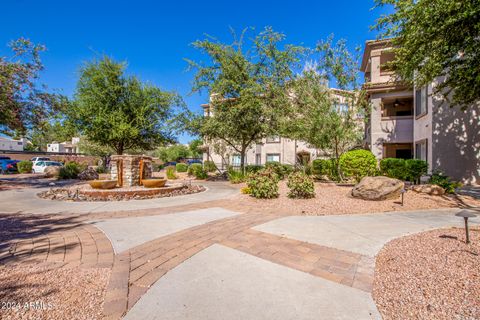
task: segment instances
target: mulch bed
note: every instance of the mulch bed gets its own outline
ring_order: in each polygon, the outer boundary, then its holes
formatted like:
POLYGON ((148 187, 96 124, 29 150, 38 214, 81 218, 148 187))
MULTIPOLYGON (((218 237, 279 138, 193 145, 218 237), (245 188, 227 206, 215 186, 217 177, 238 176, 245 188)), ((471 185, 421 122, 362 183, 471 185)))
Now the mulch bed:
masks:
POLYGON ((388 243, 377 256, 373 294, 376 304, 384 319, 480 319, 480 229, 470 230, 471 244, 465 244, 465 229, 452 228, 435 230, 396 239, 388 243))

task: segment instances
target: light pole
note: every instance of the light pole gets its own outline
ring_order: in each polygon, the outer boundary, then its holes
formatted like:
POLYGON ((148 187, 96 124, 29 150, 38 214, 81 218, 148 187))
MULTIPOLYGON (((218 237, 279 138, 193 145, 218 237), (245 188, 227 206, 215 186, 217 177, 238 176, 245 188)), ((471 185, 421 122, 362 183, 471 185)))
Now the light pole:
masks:
POLYGON ((468 244, 470 243, 469 234, 468 223, 468 219, 471 218, 476 217, 476 214, 475 214, 468 210, 463 210, 455 214, 456 216, 463 217, 464 219, 465 225, 466 239, 466 243, 468 244))

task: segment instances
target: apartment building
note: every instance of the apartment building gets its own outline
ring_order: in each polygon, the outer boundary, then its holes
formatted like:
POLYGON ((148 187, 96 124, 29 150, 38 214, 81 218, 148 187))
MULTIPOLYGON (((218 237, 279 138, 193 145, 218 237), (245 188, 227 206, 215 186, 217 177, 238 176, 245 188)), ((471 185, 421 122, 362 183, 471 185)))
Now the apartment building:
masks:
POLYGON ((430 172, 440 170, 453 178, 468 184, 480 184, 480 102, 463 111, 458 107, 451 107, 446 99, 441 95, 434 95, 434 88, 438 81, 422 88, 411 88, 394 81, 394 72, 388 69, 385 64, 394 58, 389 40, 375 40, 366 42, 361 68, 365 76, 365 85, 371 105, 369 121, 366 127, 366 143, 377 158, 415 158, 424 160, 428 162, 430 172))
POLYGON ((66 153, 79 153, 79 147, 78 145, 80 141, 80 138, 76 137, 72 137, 71 141, 61 142, 63 143, 53 142, 47 145, 47 152, 66 153))

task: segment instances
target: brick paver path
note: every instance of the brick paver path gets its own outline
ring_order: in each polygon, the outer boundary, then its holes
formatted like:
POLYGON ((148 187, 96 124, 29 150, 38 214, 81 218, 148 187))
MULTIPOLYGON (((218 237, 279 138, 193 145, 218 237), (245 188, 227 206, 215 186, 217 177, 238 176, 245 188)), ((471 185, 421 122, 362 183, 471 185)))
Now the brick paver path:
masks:
POLYGON ((60 266, 113 267, 106 293, 103 312, 106 319, 120 319, 158 279, 184 261, 200 251, 216 243, 230 247, 264 259, 348 286, 370 292, 372 287, 374 262, 371 258, 354 253, 326 247, 252 230, 254 226, 288 215, 287 208, 285 212, 258 212, 255 207, 241 207, 228 200, 218 200, 197 204, 192 204, 170 208, 124 212, 97 213, 72 217, 62 216, 31 218, 33 222, 22 216, 25 232, 20 232, 16 238, 0 246, 0 264, 12 264, 27 261, 46 263, 55 263, 60 266), (177 232, 142 244, 129 250, 114 255, 111 244, 105 235, 88 221, 101 218, 102 219, 165 214, 200 209, 209 207, 221 207, 242 213, 237 216, 214 221, 177 232))

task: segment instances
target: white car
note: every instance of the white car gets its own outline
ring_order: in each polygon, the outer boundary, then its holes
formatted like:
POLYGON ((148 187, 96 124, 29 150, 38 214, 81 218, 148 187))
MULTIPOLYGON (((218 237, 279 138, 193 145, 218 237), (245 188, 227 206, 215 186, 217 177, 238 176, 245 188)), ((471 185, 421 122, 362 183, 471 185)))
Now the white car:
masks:
POLYGON ((45 169, 50 166, 54 166, 61 167, 64 165, 62 163, 54 161, 38 161, 33 163, 32 172, 35 173, 44 173, 45 169))
POLYGON ((30 161, 34 164, 39 161, 51 161, 50 158, 46 157, 33 157, 30 161))

